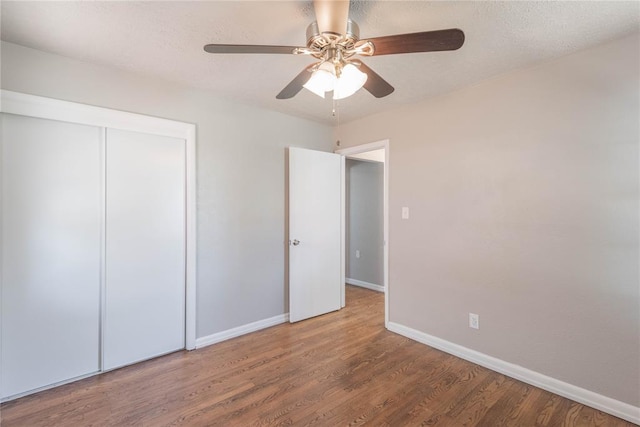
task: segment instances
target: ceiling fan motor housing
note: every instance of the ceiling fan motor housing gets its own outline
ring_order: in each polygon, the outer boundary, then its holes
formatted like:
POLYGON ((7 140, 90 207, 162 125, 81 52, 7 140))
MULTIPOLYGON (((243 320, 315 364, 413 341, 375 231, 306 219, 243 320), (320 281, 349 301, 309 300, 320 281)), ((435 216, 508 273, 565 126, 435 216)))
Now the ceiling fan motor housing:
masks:
POLYGON ((355 22, 350 19, 347 22, 346 31, 344 35, 338 35, 329 32, 321 33, 319 31, 317 21, 313 21, 307 28, 306 32, 307 42, 307 47, 314 50, 321 51, 327 46, 334 44, 341 47, 345 50, 353 49, 354 45, 359 39, 359 27, 355 22))

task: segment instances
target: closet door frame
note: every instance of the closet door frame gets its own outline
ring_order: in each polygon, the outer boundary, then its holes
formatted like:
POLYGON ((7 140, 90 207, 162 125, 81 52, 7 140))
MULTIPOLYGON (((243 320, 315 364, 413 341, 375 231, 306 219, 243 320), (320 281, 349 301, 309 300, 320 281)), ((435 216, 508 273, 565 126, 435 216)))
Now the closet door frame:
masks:
MULTIPOLYGON (((196 338, 196 157, 196 126, 193 124, 83 104, 4 90, 0 90, 0 112, 32 117, 94 126, 104 128, 111 128, 178 138, 186 140, 186 197, 185 216, 186 220, 185 299, 185 350, 195 350, 196 338)), ((104 258, 101 262, 104 272, 104 258)))

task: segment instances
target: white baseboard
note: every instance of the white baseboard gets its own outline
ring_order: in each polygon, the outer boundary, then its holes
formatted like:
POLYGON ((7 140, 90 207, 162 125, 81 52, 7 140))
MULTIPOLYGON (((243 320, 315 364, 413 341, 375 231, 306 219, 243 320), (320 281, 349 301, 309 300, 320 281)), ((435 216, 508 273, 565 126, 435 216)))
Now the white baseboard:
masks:
POLYGON ((525 368, 453 343, 394 322, 389 322, 387 328, 391 331, 487 368, 540 388, 594 408, 636 424, 640 424, 640 408, 599 394, 525 368))
POLYGON ((289 319, 289 313, 278 315, 270 318, 264 319, 227 330, 202 337, 196 339, 196 349, 204 347, 243 335, 283 323, 287 322, 289 319))
POLYGON ((355 279, 347 278, 346 277, 345 282, 348 284, 365 288, 375 291, 384 293, 384 286, 375 284, 355 279))

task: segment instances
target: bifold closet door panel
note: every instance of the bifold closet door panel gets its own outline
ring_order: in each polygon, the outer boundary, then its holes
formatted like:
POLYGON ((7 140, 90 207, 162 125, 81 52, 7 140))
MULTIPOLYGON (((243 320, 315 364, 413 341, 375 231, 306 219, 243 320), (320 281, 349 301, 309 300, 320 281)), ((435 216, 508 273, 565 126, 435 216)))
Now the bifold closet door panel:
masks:
POLYGON ((104 370, 111 369, 184 348, 185 328, 185 176, 186 149, 185 141, 180 139, 118 130, 107 129, 106 148, 106 280, 104 338, 104 370))
POLYGON ((102 128, 13 115, 2 113, 0 117, 2 153, 2 235, 1 370, 2 398, 8 397, 98 371, 99 362, 100 277, 102 205, 102 128))

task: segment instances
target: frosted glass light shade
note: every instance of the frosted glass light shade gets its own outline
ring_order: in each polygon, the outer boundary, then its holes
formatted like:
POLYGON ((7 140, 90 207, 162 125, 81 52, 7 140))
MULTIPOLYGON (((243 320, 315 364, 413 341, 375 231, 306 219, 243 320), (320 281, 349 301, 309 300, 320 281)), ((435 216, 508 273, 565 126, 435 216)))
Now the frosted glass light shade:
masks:
POLYGON ((323 98, 325 97, 325 92, 332 91, 336 81, 335 70, 332 64, 328 63, 324 63, 315 71, 314 71, 310 79, 302 86, 317 95, 323 98))
POLYGON ((352 95, 361 88, 365 84, 368 77, 365 73, 361 72, 357 67, 352 64, 348 64, 343 67, 341 75, 335 82, 333 99, 342 99, 352 95))
POLYGON ((305 88, 324 99, 326 92, 333 91, 333 99, 338 100, 350 96, 359 90, 365 83, 368 77, 365 73, 361 72, 354 64, 347 64, 343 67, 339 78, 336 77, 336 73, 335 66, 329 62, 323 62, 313 74, 310 79, 302 86, 305 88))

